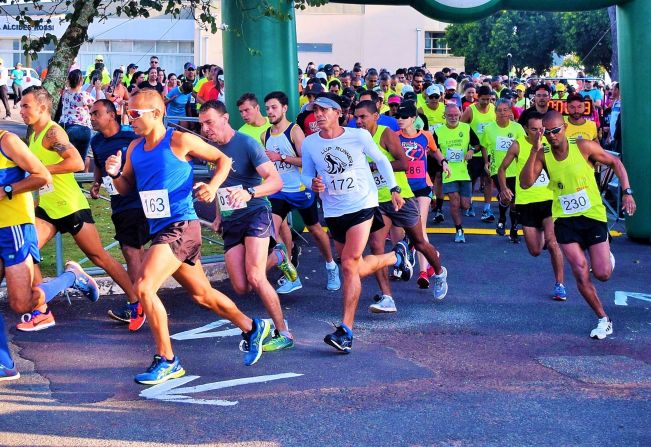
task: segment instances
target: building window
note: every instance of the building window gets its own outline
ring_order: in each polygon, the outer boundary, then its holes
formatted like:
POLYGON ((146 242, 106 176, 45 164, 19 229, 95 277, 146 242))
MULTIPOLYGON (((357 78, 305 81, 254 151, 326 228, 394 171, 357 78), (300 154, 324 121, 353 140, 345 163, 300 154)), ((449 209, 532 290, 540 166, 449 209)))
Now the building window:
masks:
POLYGON ((446 55, 450 54, 450 50, 447 44, 447 42, 444 36, 446 34, 443 32, 425 32, 425 54, 435 54, 446 55))

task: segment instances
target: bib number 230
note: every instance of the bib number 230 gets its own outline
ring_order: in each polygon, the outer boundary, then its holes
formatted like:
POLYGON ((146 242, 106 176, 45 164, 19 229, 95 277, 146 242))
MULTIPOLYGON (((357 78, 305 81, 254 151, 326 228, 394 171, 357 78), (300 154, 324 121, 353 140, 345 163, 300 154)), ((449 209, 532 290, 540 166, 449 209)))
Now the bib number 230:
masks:
POLYGON ((141 191, 140 196, 145 216, 148 218, 164 218, 171 217, 168 191, 168 189, 141 191))
POLYGON ((582 190, 572 194, 564 195, 559 197, 562 207, 563 213, 567 215, 571 215, 583 212, 588 210, 591 206, 589 198, 586 190, 582 190))

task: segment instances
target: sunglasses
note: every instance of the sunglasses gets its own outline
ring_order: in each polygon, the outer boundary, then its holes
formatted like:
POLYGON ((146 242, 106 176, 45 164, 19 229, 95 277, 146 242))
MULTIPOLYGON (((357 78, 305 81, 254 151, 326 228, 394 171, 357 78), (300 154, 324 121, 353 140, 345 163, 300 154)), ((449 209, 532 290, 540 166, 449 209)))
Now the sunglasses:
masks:
POLYGON ((156 109, 128 109, 127 112, 129 118, 133 120, 136 120, 142 117, 144 113, 151 112, 152 112, 156 109))
POLYGON ((413 117, 407 114, 399 114, 395 116, 397 117, 395 118, 400 119, 408 119, 413 117))
POLYGON ((433 94, 429 96, 429 99, 439 99, 440 97, 440 95, 438 94, 433 94))
POLYGON ((563 128, 565 126, 561 126, 550 129, 545 129, 544 131, 544 135, 547 136, 552 134, 555 135, 559 133, 563 128))

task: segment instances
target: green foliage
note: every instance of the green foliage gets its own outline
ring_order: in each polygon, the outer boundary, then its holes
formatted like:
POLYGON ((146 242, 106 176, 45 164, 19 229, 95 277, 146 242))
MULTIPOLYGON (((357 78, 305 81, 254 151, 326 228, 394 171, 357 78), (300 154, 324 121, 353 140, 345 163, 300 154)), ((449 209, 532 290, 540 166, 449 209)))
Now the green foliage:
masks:
POLYGON ((610 31, 610 22, 607 9, 601 10, 559 13, 562 32, 559 37, 559 44, 557 50, 558 54, 575 53, 587 72, 598 72, 600 67, 604 67, 610 72, 612 52, 612 41, 610 31))

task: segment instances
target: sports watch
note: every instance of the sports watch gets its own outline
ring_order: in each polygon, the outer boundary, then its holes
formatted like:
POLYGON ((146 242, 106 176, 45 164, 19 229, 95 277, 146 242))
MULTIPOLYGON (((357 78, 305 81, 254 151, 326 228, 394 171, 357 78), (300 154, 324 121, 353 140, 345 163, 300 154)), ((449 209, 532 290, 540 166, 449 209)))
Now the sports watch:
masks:
POLYGON ((287 157, 287 155, 285 154, 281 154, 280 157, 281 161, 284 161, 282 162, 286 161, 287 157))
POLYGON ((628 188, 623 189, 623 194, 632 196, 633 195, 633 191, 630 187, 628 188))
POLYGON ((249 187, 248 189, 247 187, 247 191, 251 196, 251 198, 255 198, 255 194, 256 192, 254 187, 249 187))
POLYGON ((3 189, 8 199, 11 200, 13 195, 13 189, 12 185, 5 185, 3 189))
POLYGON ((399 193, 400 195, 401 191, 401 188, 398 186, 396 186, 390 189, 391 194, 392 193, 399 193))

